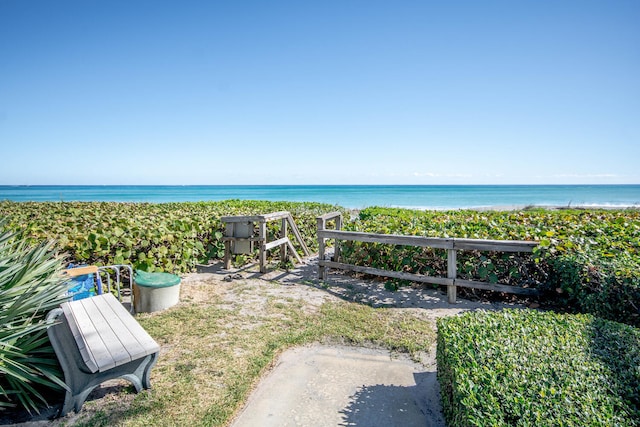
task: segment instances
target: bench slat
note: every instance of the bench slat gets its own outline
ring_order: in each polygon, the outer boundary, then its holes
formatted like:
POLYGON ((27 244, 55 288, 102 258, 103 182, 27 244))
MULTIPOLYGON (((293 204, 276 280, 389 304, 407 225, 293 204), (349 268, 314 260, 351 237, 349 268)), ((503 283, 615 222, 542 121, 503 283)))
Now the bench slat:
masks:
POLYGON ((84 306, 93 321, 93 324, 108 353, 100 356, 107 362, 110 358, 112 362, 109 362, 103 366, 99 364, 99 371, 101 372, 109 368, 113 364, 113 367, 134 360, 121 341, 118 337, 114 327, 115 320, 113 312, 104 310, 103 298, 88 298, 84 306))
POLYGON ((120 311, 124 309, 120 303, 114 298, 100 300, 99 303, 104 313, 109 313, 109 322, 110 326, 116 334, 116 338, 125 351, 127 356, 131 360, 135 360, 158 351, 159 347, 155 342, 128 312, 126 317, 120 311), (144 345, 145 341, 149 341, 153 344, 144 345))
POLYGON ((97 372, 101 369, 106 366, 114 367, 113 360, 110 356, 105 359, 104 355, 109 354, 107 348, 96 330, 91 318, 85 309, 84 304, 80 302, 85 300, 79 300, 68 303, 61 304, 64 313, 77 344, 83 359, 88 369, 93 373, 97 372))
MULTIPOLYGON (((159 351, 160 347, 157 343, 127 311, 127 316, 122 315, 118 317, 120 321, 122 321, 123 326, 144 349, 145 356, 159 351)), ((111 307, 114 311, 118 311, 122 310, 126 312, 123 306, 114 298, 110 298, 105 300, 111 307)))
POLYGON ((112 368, 160 351, 159 346, 148 333, 144 330, 124 307, 110 294, 104 294, 85 299, 64 303, 61 306, 87 368, 92 372, 103 372, 112 368))

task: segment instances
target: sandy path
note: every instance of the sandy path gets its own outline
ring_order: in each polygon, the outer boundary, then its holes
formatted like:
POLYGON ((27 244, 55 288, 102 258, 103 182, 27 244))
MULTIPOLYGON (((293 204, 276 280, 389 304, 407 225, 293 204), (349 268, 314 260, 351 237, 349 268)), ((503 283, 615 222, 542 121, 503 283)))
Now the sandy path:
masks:
MULTIPOLYGON (((425 354, 418 364, 407 357, 379 349, 318 345, 313 345, 291 349, 283 353, 275 363, 272 371, 265 375, 232 425, 238 427, 255 425, 276 426, 368 425, 373 426, 415 425, 444 426, 436 372, 435 347, 425 354)), ((394 292, 387 290, 382 282, 362 279, 332 271, 324 282, 317 279, 317 259, 311 258, 306 263, 288 272, 273 270, 261 275, 255 266, 244 269, 223 270, 219 264, 200 268, 198 273, 188 275, 183 279, 184 293, 196 301, 201 297, 199 289, 208 294, 214 288, 223 301, 246 310, 259 311, 266 306, 268 299, 303 301, 305 310, 314 311, 327 301, 347 300, 372 306, 399 309, 425 320, 435 321, 439 317, 455 315, 465 311, 481 309, 496 310, 515 305, 502 303, 477 302, 460 299, 456 304, 448 304, 445 290, 406 287, 394 292), (239 283, 247 292, 237 292, 239 283)))

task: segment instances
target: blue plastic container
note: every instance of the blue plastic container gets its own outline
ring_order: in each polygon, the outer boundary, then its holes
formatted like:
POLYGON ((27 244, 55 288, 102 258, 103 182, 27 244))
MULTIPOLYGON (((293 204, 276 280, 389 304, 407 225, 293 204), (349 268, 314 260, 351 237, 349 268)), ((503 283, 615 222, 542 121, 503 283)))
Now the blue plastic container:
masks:
POLYGON ((68 280, 68 285, 67 296, 74 301, 94 296, 96 295, 96 287, 94 281, 94 274, 88 274, 86 275, 78 276, 68 280))

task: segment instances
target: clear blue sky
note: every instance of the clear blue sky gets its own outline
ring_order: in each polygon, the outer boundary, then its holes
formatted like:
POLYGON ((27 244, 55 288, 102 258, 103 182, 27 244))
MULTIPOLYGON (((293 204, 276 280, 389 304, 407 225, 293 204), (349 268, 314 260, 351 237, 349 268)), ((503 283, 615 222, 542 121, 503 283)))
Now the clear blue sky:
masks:
POLYGON ((463 184, 640 183, 640 1, 599 0, 463 1, 284 1, 0 0, 0 184, 463 184))

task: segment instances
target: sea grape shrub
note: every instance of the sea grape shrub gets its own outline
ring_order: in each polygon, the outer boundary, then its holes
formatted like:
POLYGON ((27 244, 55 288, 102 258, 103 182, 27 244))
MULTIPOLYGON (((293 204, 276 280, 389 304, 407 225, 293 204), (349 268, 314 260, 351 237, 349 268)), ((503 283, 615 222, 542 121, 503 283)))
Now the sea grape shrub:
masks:
POLYGON ((550 282, 557 285, 555 299, 562 302, 566 306, 575 308, 580 311, 591 313, 607 319, 614 320, 640 327, 640 273, 634 271, 612 259, 598 259, 594 260, 581 254, 569 254, 550 260, 551 268, 550 282))
MULTIPOLYGON (((423 211, 389 208, 372 207, 361 211, 358 218, 345 226, 347 230, 390 234, 504 240, 535 240, 541 244, 530 254, 462 251, 458 253, 458 273, 461 278, 537 288, 546 300, 573 310, 593 313, 606 318, 640 326, 640 210, 557 210, 491 211, 483 212, 466 210, 448 211, 423 211)), ((424 251, 415 248, 352 242, 344 242, 342 251, 345 262, 370 265, 385 269, 403 270, 444 277, 447 272, 444 251, 424 251)))
MULTIPOLYGON (((171 203, 152 204, 148 203, 79 202, 0 202, 0 216, 8 217, 10 229, 23 230, 29 241, 56 240, 58 250, 66 253, 70 261, 97 265, 130 264, 136 269, 180 273, 191 271, 200 263, 207 263, 213 259, 221 259, 224 255, 223 233, 224 225, 220 220, 221 216, 244 215, 256 215, 285 210, 291 213, 308 247, 313 251, 317 251, 316 226, 316 216, 339 209, 332 205, 315 203, 277 202, 228 200, 223 202, 171 203)), ((278 250, 270 251, 270 257, 278 257, 278 250)))
POLYGON ((640 327, 640 210, 624 210, 622 211, 587 211, 565 212, 558 214, 566 227, 543 243, 548 246, 549 280, 550 287, 556 292, 556 298, 570 308, 583 312, 589 312, 608 319, 622 322, 640 327))
MULTIPOLYGON (((506 240, 526 240, 520 235, 529 236, 528 240, 532 240, 530 231, 517 235, 512 229, 501 233, 496 230, 507 221, 503 218, 480 216, 474 211, 465 211, 437 212, 382 208, 364 209, 357 220, 346 225, 349 230, 387 234, 413 235, 427 237, 448 238, 452 237, 463 238, 506 240)), ((458 278, 506 284, 515 286, 542 287, 547 276, 538 256, 527 254, 465 250, 457 253, 458 278)), ((343 249, 344 259, 348 262, 359 263, 381 268, 440 277, 447 277, 447 255, 446 250, 441 249, 386 245, 356 242, 344 242, 343 249)))

